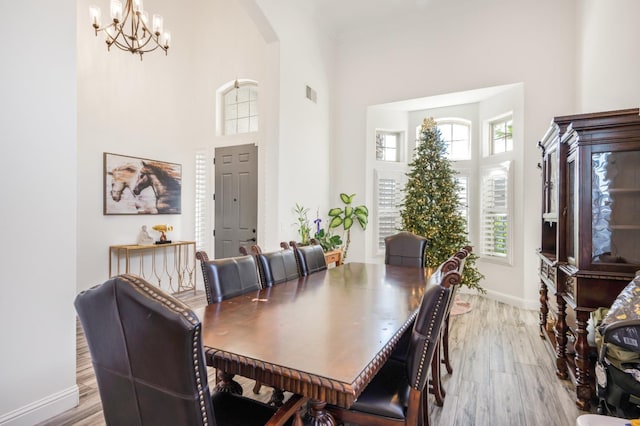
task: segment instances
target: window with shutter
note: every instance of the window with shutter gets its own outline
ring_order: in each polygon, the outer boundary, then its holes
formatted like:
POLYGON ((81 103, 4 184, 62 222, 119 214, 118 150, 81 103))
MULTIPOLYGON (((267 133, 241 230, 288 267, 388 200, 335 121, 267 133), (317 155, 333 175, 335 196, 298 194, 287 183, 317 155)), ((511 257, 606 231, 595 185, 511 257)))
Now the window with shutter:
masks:
POLYGON ((510 162, 505 162, 498 166, 487 167, 483 170, 481 184, 481 224, 480 228, 481 238, 481 254, 488 257, 507 259, 509 255, 510 240, 509 185, 509 174, 510 162))
POLYGON ((195 158, 195 232, 196 250, 207 250, 207 217, 209 199, 208 196, 207 173, 207 160, 206 151, 196 151, 195 158))
POLYGON ((469 205, 468 182, 468 176, 459 174, 456 178, 458 185, 458 195, 460 202, 459 208, 458 210, 460 215, 464 218, 466 230, 468 234, 469 228, 469 205))
POLYGON ((377 225, 376 232, 378 252, 384 252, 384 241, 385 237, 397 233, 401 225, 400 208, 400 204, 402 203, 403 191, 406 180, 403 172, 393 171, 375 170, 376 192, 376 213, 377 225))

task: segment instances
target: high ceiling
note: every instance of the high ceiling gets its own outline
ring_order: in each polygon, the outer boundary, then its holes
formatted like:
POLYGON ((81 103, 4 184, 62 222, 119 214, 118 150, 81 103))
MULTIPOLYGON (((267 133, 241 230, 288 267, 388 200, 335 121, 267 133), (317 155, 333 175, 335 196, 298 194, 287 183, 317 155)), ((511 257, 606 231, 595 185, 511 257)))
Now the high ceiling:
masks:
POLYGON ((353 31, 366 31, 382 27, 387 22, 402 20, 403 18, 425 13, 429 7, 440 0, 310 0, 310 6, 317 19, 332 37, 337 39, 341 38, 346 34, 353 31))

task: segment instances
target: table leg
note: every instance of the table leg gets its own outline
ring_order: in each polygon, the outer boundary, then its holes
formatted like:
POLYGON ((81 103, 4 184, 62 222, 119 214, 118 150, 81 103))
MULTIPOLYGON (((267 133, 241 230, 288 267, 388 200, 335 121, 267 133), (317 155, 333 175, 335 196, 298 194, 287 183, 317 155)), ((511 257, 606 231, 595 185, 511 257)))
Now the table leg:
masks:
POLYGON ((218 382, 215 387, 215 391, 228 392, 234 394, 242 395, 243 391, 242 386, 237 382, 233 380, 235 374, 230 374, 220 370, 218 370, 217 373, 218 382))
POLYGON ((304 424, 310 426, 336 426, 336 422, 332 415, 325 410, 326 402, 317 400, 309 400, 307 412, 303 419, 304 424))

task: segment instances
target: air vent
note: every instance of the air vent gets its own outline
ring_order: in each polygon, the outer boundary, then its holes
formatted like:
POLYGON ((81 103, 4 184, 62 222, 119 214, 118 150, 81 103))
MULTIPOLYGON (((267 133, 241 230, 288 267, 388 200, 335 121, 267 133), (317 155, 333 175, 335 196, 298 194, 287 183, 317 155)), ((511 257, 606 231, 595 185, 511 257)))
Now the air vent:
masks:
POLYGON ((306 95, 307 99, 311 100, 312 102, 317 103, 317 95, 316 91, 309 86, 306 86, 306 95))

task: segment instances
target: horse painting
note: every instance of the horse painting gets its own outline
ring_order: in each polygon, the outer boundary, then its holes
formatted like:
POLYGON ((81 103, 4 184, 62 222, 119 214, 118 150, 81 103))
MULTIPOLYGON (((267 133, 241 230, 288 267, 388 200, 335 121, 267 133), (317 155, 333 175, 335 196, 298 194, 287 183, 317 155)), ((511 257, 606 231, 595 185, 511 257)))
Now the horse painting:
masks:
POLYGON ((106 173, 111 176, 111 187, 110 194, 113 201, 118 202, 121 200, 123 191, 128 188, 131 190, 131 187, 135 184, 135 180, 138 175, 138 173, 140 166, 132 163, 127 163, 114 168, 106 173))
POLYGON ((179 166, 167 163, 143 160, 139 173, 138 179, 133 188, 133 194, 137 196, 146 188, 151 187, 155 195, 155 208, 159 214, 181 213, 181 182, 179 166))

